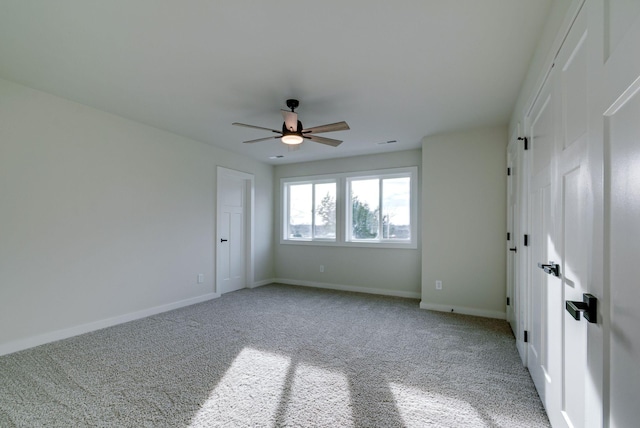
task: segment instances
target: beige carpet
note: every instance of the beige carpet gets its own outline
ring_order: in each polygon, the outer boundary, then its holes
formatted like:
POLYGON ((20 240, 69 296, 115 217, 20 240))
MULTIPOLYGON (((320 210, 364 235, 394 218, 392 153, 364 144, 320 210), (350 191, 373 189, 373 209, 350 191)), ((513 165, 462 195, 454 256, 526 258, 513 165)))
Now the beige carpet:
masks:
POLYGON ((16 353, 0 357, 0 427, 314 427, 545 427, 549 424, 528 372, 521 364, 507 322, 420 310, 416 300, 278 285, 231 293, 219 299, 16 353))

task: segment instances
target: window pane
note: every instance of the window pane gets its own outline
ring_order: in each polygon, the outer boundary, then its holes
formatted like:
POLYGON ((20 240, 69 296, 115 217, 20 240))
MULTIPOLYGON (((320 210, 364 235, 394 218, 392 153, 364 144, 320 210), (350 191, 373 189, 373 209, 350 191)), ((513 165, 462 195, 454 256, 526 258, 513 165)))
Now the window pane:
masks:
POLYGON ((336 183, 323 183, 315 185, 315 205, 314 238, 327 239, 335 239, 336 235, 336 183))
POLYGON ((351 235, 352 239, 378 239, 379 219, 379 179, 368 179, 364 180, 355 180, 351 181, 351 193, 350 198, 352 209, 352 230, 351 235))
POLYGON ((410 177, 401 177, 403 178, 384 179, 382 184, 383 192, 383 207, 382 226, 383 239, 387 239, 410 240, 411 236, 410 221, 410 177))
POLYGON ((311 239, 312 203, 312 184, 297 184, 295 185, 290 185, 288 194, 289 198, 289 219, 288 230, 290 239, 311 239))

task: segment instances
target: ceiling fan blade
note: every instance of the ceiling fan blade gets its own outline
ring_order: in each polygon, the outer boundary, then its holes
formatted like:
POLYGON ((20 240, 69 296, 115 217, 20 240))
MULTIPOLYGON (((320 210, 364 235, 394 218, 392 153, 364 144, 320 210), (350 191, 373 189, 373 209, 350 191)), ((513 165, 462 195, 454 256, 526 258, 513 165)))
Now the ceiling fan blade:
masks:
POLYGON ((240 126, 257 129, 269 131, 276 133, 281 133, 281 131, 274 130, 272 129, 263 127, 251 125, 242 123, 235 122, 231 124, 233 125, 240 126))
POLYGON ((313 135, 305 135, 304 137, 309 139, 315 142, 335 147, 339 146, 342 142, 341 140, 337 140, 319 136, 313 135))
POLYGON ((297 131, 298 121, 298 117, 297 113, 290 111, 285 110, 281 110, 285 123, 286 127, 289 131, 295 132, 297 131))
POLYGON ((245 141, 242 143, 255 143, 257 142, 280 138, 280 136, 271 136, 269 137, 262 138, 251 140, 245 141))
POLYGON ((303 129, 302 133, 321 133, 348 130, 350 129, 349 125, 344 121, 336 123, 318 126, 306 129, 303 129))

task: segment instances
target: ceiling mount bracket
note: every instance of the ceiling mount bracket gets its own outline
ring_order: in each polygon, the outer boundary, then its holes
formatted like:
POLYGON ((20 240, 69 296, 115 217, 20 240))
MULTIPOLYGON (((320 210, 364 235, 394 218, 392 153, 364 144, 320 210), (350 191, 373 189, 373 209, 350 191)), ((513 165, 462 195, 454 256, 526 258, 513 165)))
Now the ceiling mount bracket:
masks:
POLYGON ((286 102, 287 107, 289 107, 290 108, 293 113, 295 111, 293 110, 299 106, 299 101, 295 99, 288 99, 286 102))

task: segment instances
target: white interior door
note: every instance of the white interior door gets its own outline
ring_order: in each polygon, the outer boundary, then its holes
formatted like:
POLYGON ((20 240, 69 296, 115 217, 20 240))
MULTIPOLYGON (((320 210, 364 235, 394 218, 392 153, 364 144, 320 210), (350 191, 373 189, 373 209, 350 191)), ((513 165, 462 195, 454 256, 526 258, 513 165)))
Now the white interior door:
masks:
POLYGON ((607 306, 603 308, 603 314, 611 316, 605 342, 609 364, 603 378, 608 379, 608 386, 605 390, 605 425, 614 428, 637 426, 640 422, 640 311, 640 287, 637 282, 640 277, 640 37, 640 1, 605 1, 607 12, 606 28, 608 44, 606 48, 609 55, 604 66, 604 117, 605 141, 608 147, 609 161, 607 168, 608 189, 610 205, 608 218, 606 222, 609 231, 608 250, 609 269, 605 276, 604 283, 609 285, 607 306))
POLYGON ((636 427, 640 418, 640 312, 640 290, 637 279, 640 273, 640 90, 640 2, 624 0, 585 0, 571 3, 577 14, 555 59, 555 63, 526 120, 531 150, 523 153, 526 161, 529 199, 519 208, 530 215, 521 225, 528 225, 531 241, 529 265, 520 270, 528 275, 529 341, 527 348, 528 367, 554 427, 636 427), (583 313, 585 293, 596 297, 598 310, 588 323, 583 313), (536 263, 551 265, 551 259, 560 266, 557 276, 545 273, 536 263))
POLYGON ((530 268, 529 308, 528 347, 527 364, 536 387, 548 414, 559 413, 559 390, 553 387, 561 382, 559 353, 560 349, 559 328, 562 312, 558 308, 561 297, 559 280, 536 267, 538 263, 546 264, 555 257, 554 229, 555 225, 554 199, 552 184, 552 163, 555 144, 557 124, 555 91, 553 91, 555 74, 552 69, 529 116, 528 122, 530 151, 530 163, 529 200, 531 247, 529 264, 530 268))
POLYGON ((587 14, 584 10, 575 21, 556 60, 559 115, 560 126, 557 141, 554 181, 557 204, 557 224, 554 237, 560 270, 561 292, 556 301, 563 315, 557 326, 561 336, 562 353, 558 355, 562 360, 561 413, 549 416, 554 421, 561 418, 568 426, 585 427, 589 417, 595 409, 587 409, 587 381, 589 374, 587 361, 588 347, 587 335, 590 324, 582 312, 571 314, 566 308, 566 301, 584 303, 584 294, 589 292, 589 259, 593 242, 593 206, 587 155, 589 110, 587 14))
POLYGON ((529 368, 553 427, 584 427, 590 424, 601 426, 601 400, 593 399, 593 392, 602 381, 597 378, 601 370, 594 359, 589 365, 588 355, 596 352, 597 342, 589 342, 590 329, 598 329, 597 314, 585 317, 584 299, 594 288, 590 263, 594 248, 594 183, 598 184, 597 175, 590 167, 588 150, 590 142, 589 109, 594 98, 590 97, 589 72, 590 48, 587 27, 587 9, 583 8, 576 18, 557 56, 553 67, 533 109, 530 130, 532 142, 530 204, 532 242, 531 261, 531 340, 529 344, 529 368))
POLYGON ((246 287, 246 265, 247 261, 246 242, 246 231, 247 183, 245 178, 224 170, 218 177, 218 208, 217 233, 218 237, 217 246, 217 276, 218 292, 225 293, 238 290, 246 287))
POLYGON ((511 326, 514 335, 518 338, 518 314, 519 300, 517 295, 518 291, 516 287, 519 272, 518 240, 520 235, 519 220, 519 174, 520 174, 518 150, 518 141, 515 136, 511 140, 508 149, 508 154, 507 207, 508 235, 507 244, 508 248, 507 265, 507 296, 506 317, 511 326))

